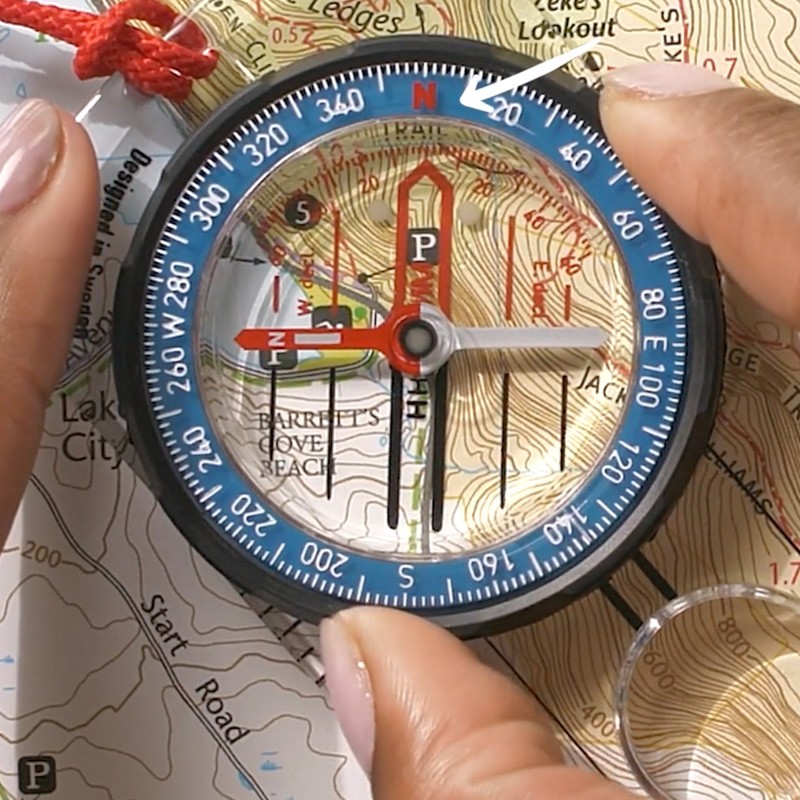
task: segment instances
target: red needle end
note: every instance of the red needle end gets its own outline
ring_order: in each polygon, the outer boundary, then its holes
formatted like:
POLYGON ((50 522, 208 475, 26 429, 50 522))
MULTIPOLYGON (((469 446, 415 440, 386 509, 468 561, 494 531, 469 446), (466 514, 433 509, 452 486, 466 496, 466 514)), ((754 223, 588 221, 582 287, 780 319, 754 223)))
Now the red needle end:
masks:
POLYGON ((245 350, 256 350, 263 349, 263 336, 260 335, 259 331, 252 329, 244 329, 238 333, 234 340, 238 346, 245 350))

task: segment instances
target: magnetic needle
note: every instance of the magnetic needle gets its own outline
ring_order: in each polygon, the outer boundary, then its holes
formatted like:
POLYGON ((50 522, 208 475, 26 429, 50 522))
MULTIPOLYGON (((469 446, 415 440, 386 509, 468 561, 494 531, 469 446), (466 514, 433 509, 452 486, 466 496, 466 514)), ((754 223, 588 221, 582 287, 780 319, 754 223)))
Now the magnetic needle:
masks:
POLYGON ((725 331, 714 258, 675 226, 637 187, 602 136, 595 93, 562 72, 494 98, 483 112, 459 102, 474 75, 483 87, 531 65, 523 56, 471 41, 438 37, 398 37, 359 43, 304 60, 250 87, 216 112, 173 158, 145 214, 117 289, 114 353, 119 393, 131 435, 159 500, 178 528, 207 559, 237 584, 303 619, 314 621, 348 604, 382 604, 423 614, 465 637, 497 631, 547 615, 603 580, 654 531, 685 486, 709 435, 719 391, 725 331))

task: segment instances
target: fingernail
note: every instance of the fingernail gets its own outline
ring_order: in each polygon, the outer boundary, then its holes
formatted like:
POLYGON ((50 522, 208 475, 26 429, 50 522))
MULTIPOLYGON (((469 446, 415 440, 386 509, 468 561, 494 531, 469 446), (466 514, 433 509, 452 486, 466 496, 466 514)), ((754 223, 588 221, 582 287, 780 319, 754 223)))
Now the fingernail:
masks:
POLYGON ((373 697, 369 675, 356 643, 350 635, 344 622, 335 617, 322 621, 320 628, 320 643, 321 655, 326 674, 326 684, 331 702, 342 731, 354 755, 364 771, 369 775, 371 769, 374 749, 375 727, 373 697))
POLYGON ((662 98, 703 94, 727 88, 734 88, 735 85, 717 73, 699 66, 680 63, 646 62, 623 67, 613 70, 603 77, 603 88, 625 91, 646 98, 662 98))
POLYGON ((32 200, 46 182, 58 156, 61 139, 61 124, 56 110, 47 102, 36 99, 23 102, 7 117, 0 127, 0 215, 15 212, 32 200))

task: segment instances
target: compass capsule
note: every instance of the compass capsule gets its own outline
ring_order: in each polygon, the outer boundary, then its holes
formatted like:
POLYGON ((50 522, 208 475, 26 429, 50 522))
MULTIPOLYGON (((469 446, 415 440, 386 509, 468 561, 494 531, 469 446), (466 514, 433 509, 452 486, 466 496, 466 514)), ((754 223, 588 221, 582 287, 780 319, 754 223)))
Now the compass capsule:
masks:
POLYGON ((429 616, 464 637, 500 630, 549 614, 601 580, 651 534, 682 490, 703 448, 718 397, 724 329, 715 265, 709 253, 679 231, 636 186, 602 136, 593 91, 561 74, 494 97, 483 111, 460 102, 468 85, 486 86, 531 63, 472 41, 406 36, 327 53, 247 89, 190 140, 170 168, 170 182, 152 199, 118 288, 115 358, 131 434, 160 490, 159 499, 179 528, 224 574, 278 607, 312 622, 349 603, 392 605, 429 616))

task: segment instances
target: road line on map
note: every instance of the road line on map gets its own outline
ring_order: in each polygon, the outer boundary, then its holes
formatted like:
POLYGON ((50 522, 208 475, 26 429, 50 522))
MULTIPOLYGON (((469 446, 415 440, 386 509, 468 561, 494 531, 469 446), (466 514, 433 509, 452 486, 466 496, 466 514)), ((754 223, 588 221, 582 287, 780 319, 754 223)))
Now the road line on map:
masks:
POLYGON ((30 479, 32 484, 38 491, 50 511, 57 526, 75 552, 107 580, 117 591, 139 624, 143 634, 150 644, 154 654, 166 672, 173 686, 190 711, 208 732, 236 769, 250 782, 253 793, 261 800, 270 800, 244 765, 233 752, 229 745, 195 703, 183 685, 178 679, 174 669, 159 646, 159 641, 145 623, 138 606, 118 579, 102 564, 91 557, 79 544, 64 520, 50 494, 42 482, 35 474, 30 479))
POLYGON ((758 512, 766 518, 780 535, 793 548, 796 553, 800 554, 800 544, 780 523, 763 503, 763 502, 753 497, 742 480, 735 474, 731 468, 718 453, 711 444, 707 449, 712 457, 712 462, 720 468, 724 473, 730 477, 745 494, 749 501, 752 502, 758 512))

